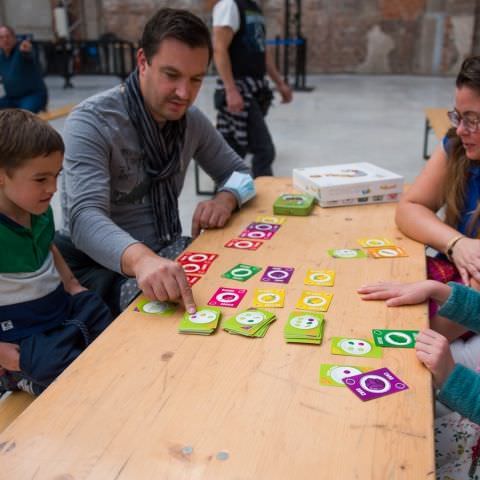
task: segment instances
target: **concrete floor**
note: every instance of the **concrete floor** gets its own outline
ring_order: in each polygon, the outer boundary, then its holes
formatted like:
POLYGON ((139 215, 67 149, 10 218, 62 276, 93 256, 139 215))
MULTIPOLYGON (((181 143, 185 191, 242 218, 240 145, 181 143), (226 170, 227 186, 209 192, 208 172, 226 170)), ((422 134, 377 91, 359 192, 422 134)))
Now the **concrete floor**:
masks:
MULTIPOLYGON (((454 77, 448 77, 330 75, 310 77, 307 83, 316 88, 311 92, 296 92, 292 104, 282 105, 278 99, 269 113, 268 122, 276 145, 277 155, 274 170, 277 176, 290 176, 294 167, 322 165, 368 161, 403 175, 407 182, 412 182, 423 166, 422 150, 425 119, 423 109, 427 107, 452 107, 454 98, 454 77)), ((46 78, 49 88, 51 109, 69 102, 77 103, 88 96, 119 83, 115 77, 73 77, 75 88, 64 90, 62 78, 46 78)), ((191 216, 198 201, 206 198, 195 195, 193 166, 192 162, 180 200, 181 218, 185 233, 189 233, 191 216)), ((196 103, 214 122, 215 116, 212 100, 215 78, 208 77, 205 81, 196 103)), ((201 187, 210 190, 211 184, 209 178, 201 174, 201 187)), ((57 224, 61 222, 58 199, 54 203, 57 224)), ((51 122, 58 130, 62 131, 64 119, 51 122)), ((429 145, 433 148, 436 142, 432 133, 429 145)))

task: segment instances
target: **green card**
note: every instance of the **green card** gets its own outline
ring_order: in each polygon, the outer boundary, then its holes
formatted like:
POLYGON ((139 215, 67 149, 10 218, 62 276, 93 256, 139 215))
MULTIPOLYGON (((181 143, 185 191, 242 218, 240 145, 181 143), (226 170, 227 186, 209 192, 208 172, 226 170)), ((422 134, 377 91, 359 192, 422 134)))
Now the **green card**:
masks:
POLYGON ((265 334, 269 326, 276 318, 275 314, 258 308, 249 308, 227 319, 223 324, 223 328, 229 333, 252 337, 263 337, 265 334))
POLYGON ((222 277, 234 280, 243 282, 247 280, 263 269, 263 268, 245 264, 239 264, 234 267, 228 271, 223 274, 222 273, 222 277))
POLYGON ((350 259, 367 258, 367 256, 363 250, 354 248, 354 249, 343 248, 341 249, 328 249, 328 253, 331 257, 341 259, 350 259))
POLYGON ((332 337, 331 349, 331 353, 337 355, 354 356, 359 357, 382 358, 382 349, 378 347, 372 342, 368 340, 360 338, 336 337, 332 337))
POLYGON ((199 307, 194 314, 185 313, 180 323, 179 328, 179 333, 206 335, 208 335, 214 332, 218 324, 221 314, 220 308, 208 306, 210 307, 199 307))
POLYGON ((373 369, 369 367, 357 366, 353 366, 333 364, 321 364, 320 367, 319 381, 320 385, 328 386, 345 387, 345 385, 342 381, 343 378, 345 378, 367 372, 368 371, 373 369))
POLYGON ((414 348, 416 340, 416 336, 418 335, 419 331, 415 330, 393 330, 375 329, 371 331, 376 345, 381 347, 402 348, 414 348))
POLYGON ((284 327, 284 337, 287 343, 304 343, 321 344, 323 335, 324 321, 323 315, 319 313, 310 313, 295 311, 290 314, 288 320, 284 327))
POLYGON ((167 316, 172 314, 176 311, 177 304, 169 302, 152 301, 147 299, 143 299, 137 304, 134 310, 143 313, 158 315, 163 316, 167 316))

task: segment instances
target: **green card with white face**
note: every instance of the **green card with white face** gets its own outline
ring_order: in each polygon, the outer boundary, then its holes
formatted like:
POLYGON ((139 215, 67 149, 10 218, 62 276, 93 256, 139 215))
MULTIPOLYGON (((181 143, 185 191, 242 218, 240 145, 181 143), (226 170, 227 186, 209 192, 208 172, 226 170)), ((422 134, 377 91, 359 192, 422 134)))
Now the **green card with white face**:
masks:
POLYGON ((155 315, 166 316, 173 314, 176 310, 177 304, 169 302, 152 301, 147 299, 143 299, 136 304, 134 311, 155 315))
POLYGON ((331 342, 331 353, 335 355, 354 356, 360 357, 381 358, 382 356, 382 349, 378 347, 372 342, 362 338, 340 337, 332 337, 331 342))
POLYGON ((419 331, 413 330, 393 330, 377 329, 373 329, 372 334, 376 345, 381 347, 388 348, 414 348, 416 340, 416 336, 418 335, 419 331))
POLYGON ((253 308, 250 308, 231 317, 224 321, 223 325, 223 329, 230 333, 252 337, 264 336, 267 330, 263 327, 268 327, 276 318, 274 314, 265 310, 253 308))
POLYGON ((222 277, 234 280, 243 282, 249 279, 257 273, 261 271, 262 268, 250 265, 244 264, 239 264, 223 274, 222 273, 222 277))
POLYGON ((218 324, 221 314, 220 308, 210 306, 208 307, 198 307, 196 312, 193 314, 185 313, 179 325, 179 333, 191 334, 208 335, 214 332, 218 324))
POLYGON ((320 344, 322 339, 324 322, 323 315, 319 313, 310 313, 295 311, 290 314, 287 322, 284 327, 284 337, 287 343, 307 343, 320 344))

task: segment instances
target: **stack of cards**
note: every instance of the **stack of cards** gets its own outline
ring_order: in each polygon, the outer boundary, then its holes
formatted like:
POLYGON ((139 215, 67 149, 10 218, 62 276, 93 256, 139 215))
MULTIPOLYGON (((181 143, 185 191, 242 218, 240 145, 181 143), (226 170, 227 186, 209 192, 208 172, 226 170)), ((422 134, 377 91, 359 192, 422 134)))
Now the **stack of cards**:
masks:
POLYGON ((186 276, 189 285, 192 286, 202 277, 199 276, 205 274, 213 262, 218 256, 217 254, 204 252, 184 252, 176 261, 181 264, 186 276))
POLYGON ((287 343, 298 343, 321 344, 323 334, 324 322, 323 315, 316 313, 308 313, 295 311, 290 314, 287 322, 284 328, 284 337, 287 343))
POLYGON ((397 246, 390 240, 386 238, 382 237, 376 237, 372 238, 364 238, 358 239, 358 243, 365 248, 368 255, 373 258, 385 258, 404 257, 408 256, 406 252, 402 248, 397 246))
POLYGON ((230 333, 250 337, 264 337, 271 323, 276 320, 276 315, 265 310, 253 308, 249 308, 224 321, 223 325, 223 329, 230 333))
POLYGON ((217 327, 221 314, 220 309, 213 307, 199 307, 194 314, 185 313, 179 325, 179 333, 189 334, 208 335, 212 334, 217 327))

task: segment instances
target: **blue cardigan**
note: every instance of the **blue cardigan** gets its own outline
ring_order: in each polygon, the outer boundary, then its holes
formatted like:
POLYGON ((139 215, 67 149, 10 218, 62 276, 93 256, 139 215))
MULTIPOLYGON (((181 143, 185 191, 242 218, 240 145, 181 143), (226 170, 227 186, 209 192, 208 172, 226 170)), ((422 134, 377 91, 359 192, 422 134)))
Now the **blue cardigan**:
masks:
MULTIPOLYGON (((452 409, 476 423, 480 425, 480 374, 462 365, 456 364, 454 369, 444 383, 438 394, 438 399, 452 409)), ((467 287, 458 283, 450 282, 449 285, 452 289, 451 294, 445 303, 438 312, 439 315, 446 317, 467 328, 476 332, 480 332, 480 292, 467 287)))

